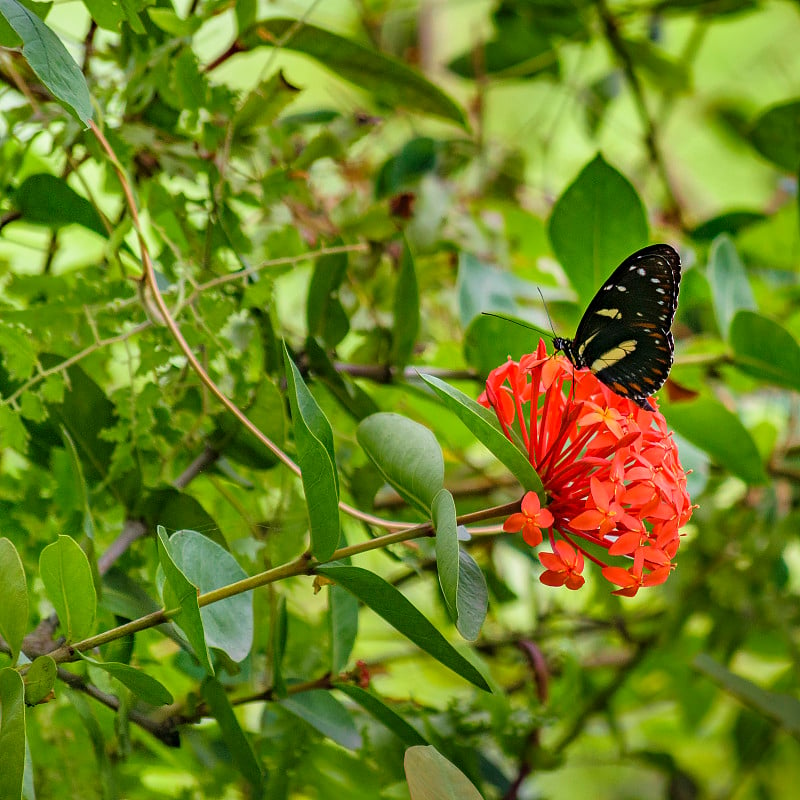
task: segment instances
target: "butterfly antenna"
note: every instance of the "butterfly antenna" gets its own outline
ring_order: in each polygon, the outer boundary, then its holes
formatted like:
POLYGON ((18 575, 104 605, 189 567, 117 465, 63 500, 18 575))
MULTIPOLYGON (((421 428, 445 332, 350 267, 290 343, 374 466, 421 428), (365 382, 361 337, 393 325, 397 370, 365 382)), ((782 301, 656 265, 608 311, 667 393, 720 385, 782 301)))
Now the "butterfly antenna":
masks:
POLYGON ((552 333, 553 339, 557 338, 552 321, 551 317, 541 290, 538 286, 537 290, 542 300, 545 311, 552 333))
POLYGON ((502 313, 486 312, 482 312, 482 315, 496 318, 540 333, 546 336, 550 335, 548 332, 528 322, 502 313))

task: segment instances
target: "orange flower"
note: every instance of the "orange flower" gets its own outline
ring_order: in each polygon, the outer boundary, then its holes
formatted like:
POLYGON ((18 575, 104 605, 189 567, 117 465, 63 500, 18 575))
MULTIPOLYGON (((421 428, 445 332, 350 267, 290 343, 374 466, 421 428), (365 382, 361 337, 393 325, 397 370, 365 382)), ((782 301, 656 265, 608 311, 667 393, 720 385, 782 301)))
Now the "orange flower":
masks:
POLYGON ((679 529, 689 521, 693 510, 676 446, 661 412, 644 410, 628 399, 615 394, 588 370, 577 371, 563 356, 548 357, 544 342, 540 340, 537 351, 493 370, 478 401, 495 411, 502 428, 510 441, 522 441, 530 461, 542 480, 549 501, 543 510, 536 495, 529 493, 523 500, 522 511, 509 517, 503 529, 522 532, 524 540, 534 547, 542 542, 545 528, 554 553, 542 553, 540 557, 546 569, 540 579, 546 584, 580 588, 584 556, 598 565, 609 582, 622 587, 614 593, 632 596, 640 587, 660 584, 669 576, 679 544, 679 529), (601 557, 604 550, 612 557, 634 560, 629 568, 606 563, 601 557))

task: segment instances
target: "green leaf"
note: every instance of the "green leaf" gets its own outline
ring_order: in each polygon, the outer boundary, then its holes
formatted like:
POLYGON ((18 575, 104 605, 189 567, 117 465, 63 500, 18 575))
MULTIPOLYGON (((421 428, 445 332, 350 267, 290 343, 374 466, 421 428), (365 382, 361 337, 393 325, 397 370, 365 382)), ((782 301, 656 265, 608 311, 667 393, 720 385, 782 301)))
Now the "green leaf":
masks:
POLYGON ((0 13, 23 41, 23 55, 35 73, 55 97, 60 102, 86 126, 92 118, 93 114, 90 95, 84 76, 60 40, 44 23, 37 15, 15 0, 0 0, 0 13))
POLYGON ((124 9, 116 2, 108 2, 108 0, 82 0, 93 20, 99 27, 116 33, 120 33, 120 24, 125 17, 124 9))
POLYGON ((457 613, 456 626, 463 637, 469 641, 475 641, 478 637, 488 610, 488 589, 485 577, 481 569, 471 556, 464 549, 459 549, 459 578, 457 600, 457 613))
POLYGON ((146 12, 152 21, 159 29, 176 37, 189 37, 201 27, 203 21, 201 17, 193 15, 183 18, 179 17, 172 9, 164 8, 151 8, 146 8, 146 12))
POLYGON ((318 381, 322 382, 338 401, 343 409, 355 419, 359 421, 372 414, 378 412, 379 408, 372 396, 344 373, 337 371, 328 354, 314 338, 308 337, 305 344, 306 354, 310 368, 318 381))
POLYGON ((432 746, 413 746, 405 751, 404 767, 411 800, 482 800, 480 793, 463 773, 432 746))
POLYGON ((712 300, 718 325, 724 339, 729 336, 731 322, 737 311, 744 309, 755 311, 757 307, 745 269, 739 257, 734 244, 727 234, 722 234, 714 240, 709 256, 708 277, 712 292, 712 300))
POLYGON ((206 677, 201 686, 201 692, 211 712, 219 724, 223 739, 235 767, 253 788, 253 797, 262 797, 262 787, 264 776, 250 739, 243 730, 236 716, 222 684, 214 678, 206 677))
POLYGON ((349 750, 359 750, 362 745, 362 739, 347 709, 327 690, 312 690, 294 694, 280 701, 280 705, 307 722, 323 735, 349 750))
POLYGON ((466 119, 463 109, 439 88, 400 61, 385 56, 351 40, 328 31, 294 19, 278 18, 260 22, 241 36, 241 42, 246 49, 267 44, 307 54, 339 76, 374 94, 379 102, 393 110, 399 107, 440 116, 466 128, 466 119))
POLYGON ((347 252, 324 255, 317 260, 309 286, 306 308, 307 324, 309 336, 321 338, 329 348, 333 348, 343 340, 350 328, 348 316, 344 310, 338 297, 338 290, 346 274, 348 259, 347 252))
MULTIPOLYGON (((500 269, 478 258, 471 253, 461 252, 458 261, 457 288, 459 312, 459 318, 463 327, 467 327, 485 311, 504 312, 512 315, 521 313, 518 301, 541 303, 536 285, 531 282, 520 278, 510 271, 500 269)), ((503 361, 508 353, 516 353, 528 352, 535 349, 535 337, 529 332, 519 332, 505 332, 512 344, 503 346, 505 354, 501 355, 499 361, 494 360, 484 373, 503 361)), ((527 227, 527 219, 519 225, 527 227)), ((536 218, 531 218, 531 226, 535 224, 536 218)))
MULTIPOLYGON (((174 563, 187 579, 204 594, 247 578, 247 574, 228 551, 199 532, 191 530, 181 530, 169 537, 169 550, 174 563)), ((254 632, 253 591, 247 591, 205 606, 200 611, 207 646, 221 649, 236 663, 243 661, 251 650, 254 632)))
POLYGON ((166 705, 173 702, 173 698, 170 692, 159 681, 147 674, 124 663, 116 662, 105 662, 96 660, 78 652, 79 656, 89 664, 104 671, 115 678, 143 701, 155 706, 166 705))
POLYGON ((393 311, 394 320, 391 361, 397 367, 405 366, 411 359, 419 330, 420 314, 420 301, 414 260, 406 240, 404 240, 399 272, 395 291, 393 311))
POLYGON ((49 698, 54 688, 57 676, 57 665, 52 657, 46 655, 38 657, 33 661, 24 677, 25 691, 25 704, 32 706, 41 703, 49 698))
POLYGON ((163 526, 159 525, 157 529, 157 545, 159 562, 164 572, 165 580, 162 589, 162 596, 165 609, 170 611, 179 609, 172 618, 187 637, 203 669, 213 676, 214 671, 204 633, 203 624, 197 599, 198 592, 196 587, 185 577, 172 558, 169 547, 169 540, 163 526))
POLYGON ((482 45, 480 58, 476 59, 474 49, 457 57, 448 64, 448 68, 460 76, 467 78, 483 77, 489 75, 498 78, 527 78, 543 72, 559 75, 559 61, 550 36, 538 26, 531 25, 528 20, 515 16, 510 16, 506 7, 504 15, 498 15, 496 20, 497 32, 493 38, 482 45), (479 68, 479 72, 476 76, 476 64, 479 68))
POLYGON ((285 697, 287 693, 287 688, 283 673, 283 661, 287 645, 288 619, 285 596, 281 594, 278 598, 274 611, 272 636, 273 652, 272 656, 273 690, 276 697, 285 697))
POLYGON ((385 161, 378 171, 375 177, 375 198, 380 199, 410 189, 424 175, 434 171, 437 161, 437 144, 435 140, 429 137, 417 137, 405 143, 398 153, 385 161))
POLYGON ((439 582, 449 613, 455 623, 458 615, 457 603, 459 576, 459 548, 456 515, 456 507, 452 494, 445 489, 441 489, 436 495, 432 504, 432 519, 436 532, 435 543, 436 563, 439 582))
POLYGON ((60 430, 72 469, 72 474, 74 481, 74 492, 79 497, 83 518, 83 530, 88 540, 88 556, 91 560, 91 564, 96 568, 94 546, 95 528, 91 510, 89 491, 85 479, 81 462, 75 445, 65 426, 61 425, 60 430))
POLYGON ((375 574, 362 568, 338 564, 315 567, 315 572, 326 576, 350 592, 379 615, 397 630, 438 661, 479 688, 490 691, 488 684, 475 666, 460 654, 429 621, 397 589, 375 574))
POLYGON ((233 136, 234 140, 243 136, 255 136, 257 132, 274 123, 278 116, 297 96, 301 90, 289 83, 282 71, 278 71, 260 83, 246 95, 244 101, 239 107, 233 117, 233 136))
POLYGON ((725 468, 749 484, 763 484, 767 479, 759 453, 750 434, 736 415, 715 399, 702 397, 689 403, 675 403, 662 407, 669 425, 693 444, 705 452, 720 466, 725 468))
POLYGON ((711 241, 721 234, 726 233, 731 235, 767 219, 766 215, 760 212, 748 211, 731 211, 708 220, 694 228, 691 232, 691 237, 695 240, 701 242, 711 241))
POLYGON ((578 294, 582 307, 587 306, 601 284, 626 257, 647 243, 648 231, 646 215, 641 201, 635 189, 627 179, 598 155, 583 170, 557 201, 550 218, 549 233, 554 252, 578 294))
POLYGON ((108 231, 95 207, 86 199, 73 190, 63 179, 48 173, 38 173, 29 176, 22 182, 13 195, 13 201, 23 221, 56 229, 72 224, 77 224, 96 233, 104 238, 108 238, 108 231))
POLYGON ((537 492, 543 491, 542 483, 526 455, 504 435, 494 413, 482 406, 465 394, 436 377, 422 374, 420 376, 436 393, 444 403, 479 440, 512 472, 526 490, 537 492))
POLYGON ((476 370, 480 376, 486 376, 495 368, 505 363, 509 356, 517 361, 524 354, 534 351, 538 342, 538 334, 526 326, 515 324, 508 318, 486 314, 477 316, 470 322, 464 337, 464 356, 467 363, 476 370))
POLYGON ((624 41, 624 47, 633 61, 635 67, 648 75, 658 86, 660 91, 667 92, 685 92, 691 88, 691 81, 690 72, 683 59, 675 59, 668 57, 662 49, 656 46, 649 40, 629 40, 624 41))
POLYGON ((24 691, 23 681, 20 675, 13 668, 0 669, 0 754, 0 797, 4 800, 14 800, 22 797, 26 742, 24 691))
POLYGON ((340 534, 338 503, 339 499, 339 488, 333 441, 333 434, 330 424, 303 381, 284 344, 284 357, 298 462, 301 469, 310 523, 313 555, 320 561, 328 560, 338 545, 340 534))
POLYGON ((429 517, 431 513, 431 504, 438 491, 443 488, 444 476, 444 461, 440 446, 432 432, 424 426, 398 414, 381 412, 364 419, 357 428, 357 440, 366 453, 378 468, 385 479, 406 501, 429 517))
POLYGON ((55 609, 68 642, 76 642, 90 635, 94 626, 97 601, 90 564, 85 554, 78 544, 69 536, 59 535, 58 540, 43 549, 40 556, 40 575, 48 596, 55 609))
POLYGON ((730 328, 730 343, 734 353, 734 363, 738 369, 759 380, 800 391, 800 347, 792 335, 778 323, 751 311, 743 310, 736 313, 730 328))
POLYGON ((731 672, 708 655, 700 652, 694 659, 693 666, 747 706, 776 723, 796 737, 800 736, 800 702, 795 696, 767 691, 750 681, 731 672))
POLYGON ((10 648, 12 666, 17 662, 22 642, 27 629, 29 613, 29 605, 26 580, 23 564, 13 543, 7 538, 0 538, 0 634, 10 648))
POLYGON ((23 422, 21 415, 8 405, 0 405, 0 439, 4 445, 17 451, 19 453, 24 454, 28 451, 29 434, 23 422))
POLYGON ((388 706, 383 703, 374 693, 365 690, 358 686, 351 684, 336 684, 336 688, 357 703, 372 716, 398 737, 406 745, 427 745, 427 740, 401 716, 388 706))
POLYGON ((770 108, 754 121, 750 134, 752 144, 763 156, 787 171, 796 173, 800 165, 800 100, 795 99, 790 102, 770 108))
POLYGON ((359 607, 357 599, 341 587, 333 584, 329 589, 329 613, 331 633, 331 672, 336 675, 343 670, 348 662, 358 633, 359 607))

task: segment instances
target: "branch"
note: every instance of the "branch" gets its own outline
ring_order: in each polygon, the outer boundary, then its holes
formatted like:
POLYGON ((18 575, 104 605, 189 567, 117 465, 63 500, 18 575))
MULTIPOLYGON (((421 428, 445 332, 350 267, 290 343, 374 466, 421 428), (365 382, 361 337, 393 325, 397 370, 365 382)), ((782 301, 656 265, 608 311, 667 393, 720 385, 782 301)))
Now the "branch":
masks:
MULTIPOLYGON (((200 608, 290 577, 313 574, 314 570, 322 564, 344 559, 369 551, 418 538, 434 536, 434 529, 430 520, 410 528, 385 534, 366 541, 337 549, 328 561, 322 562, 316 560, 309 551, 290 562, 220 588, 198 595, 197 600, 200 608)), ((177 609, 161 609, 117 627, 70 645, 65 645, 45 652, 60 663, 76 660, 75 651, 84 652, 131 634, 165 623, 181 611, 177 609)), ((466 524, 508 514, 519 508, 519 501, 513 503, 463 515, 457 518, 457 524, 466 524)))
POLYGON ((635 69, 632 59, 618 28, 616 20, 610 11, 605 0, 595 0, 607 40, 618 60, 629 84, 639 116, 645 132, 645 143, 651 162, 656 168, 661 178, 666 190, 670 207, 668 211, 682 230, 686 229, 680 206, 674 192, 658 138, 656 127, 647 107, 643 88, 635 69))

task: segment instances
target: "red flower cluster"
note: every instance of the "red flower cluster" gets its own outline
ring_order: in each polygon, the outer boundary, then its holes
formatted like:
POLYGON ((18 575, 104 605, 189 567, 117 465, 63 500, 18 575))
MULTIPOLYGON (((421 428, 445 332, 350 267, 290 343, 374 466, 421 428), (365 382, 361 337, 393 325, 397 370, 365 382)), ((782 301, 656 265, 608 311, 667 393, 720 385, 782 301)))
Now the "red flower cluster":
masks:
POLYGON ((547 529, 552 552, 538 555, 545 569, 539 580, 548 585, 579 589, 583 584, 584 556, 601 567, 604 578, 620 587, 613 593, 633 597, 640 587, 661 584, 668 578, 679 543, 679 529, 690 519, 693 508, 686 487, 686 477, 662 413, 642 409, 629 400, 614 393, 587 370, 576 371, 564 356, 548 357, 542 339, 535 353, 523 356, 519 363, 511 360, 491 372, 479 402, 494 410, 508 439, 521 438, 531 463, 541 478, 550 502, 542 509, 537 494, 530 492, 523 498, 521 512, 510 515, 504 526, 505 531, 521 531, 526 542, 535 547, 543 541, 542 529, 547 529), (633 559, 630 568, 608 564, 581 544, 581 540, 614 556, 633 559))

